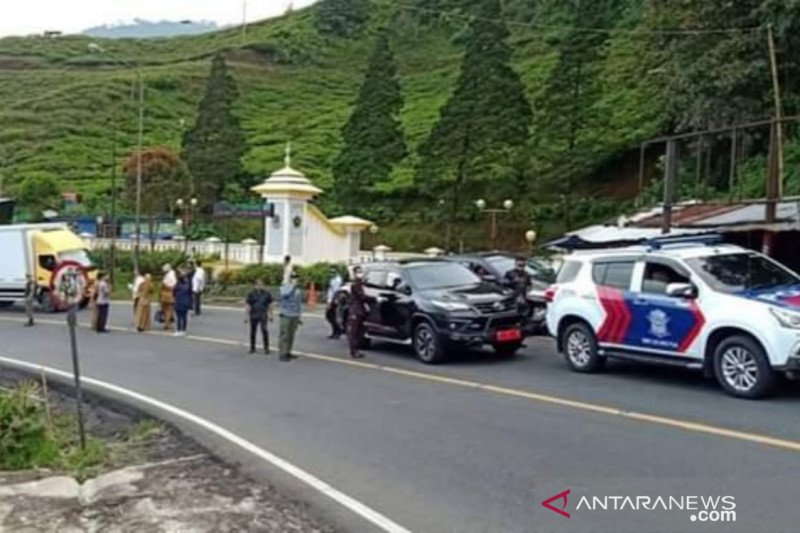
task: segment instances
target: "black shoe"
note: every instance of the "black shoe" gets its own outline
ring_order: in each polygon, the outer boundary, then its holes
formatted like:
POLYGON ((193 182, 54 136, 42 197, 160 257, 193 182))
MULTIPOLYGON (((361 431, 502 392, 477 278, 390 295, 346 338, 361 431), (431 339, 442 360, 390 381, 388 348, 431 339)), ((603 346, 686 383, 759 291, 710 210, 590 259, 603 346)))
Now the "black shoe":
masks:
POLYGON ((248 352, 249 354, 253 354, 257 351, 256 350, 251 348, 248 352))
POLYGON ((32 321, 27 323, 23 326, 26 327, 30 327, 34 326, 34 323, 32 321))
POLYGON ((327 337, 329 339, 335 339, 338 337, 334 334, 332 334, 327 337))
POLYGON ((264 352, 264 355, 270 355, 271 352, 270 351, 268 348, 265 348, 263 352, 264 352))

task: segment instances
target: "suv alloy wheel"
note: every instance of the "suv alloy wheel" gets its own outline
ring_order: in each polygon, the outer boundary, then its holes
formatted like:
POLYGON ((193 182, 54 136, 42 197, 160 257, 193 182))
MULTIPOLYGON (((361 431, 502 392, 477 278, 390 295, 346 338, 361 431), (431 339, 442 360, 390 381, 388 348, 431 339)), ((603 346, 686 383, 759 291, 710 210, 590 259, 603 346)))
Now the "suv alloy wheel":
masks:
POLYGON ((730 337, 719 343, 714 354, 714 367, 717 380, 726 392, 734 396, 749 399, 755 399, 760 398, 768 394, 774 383, 774 373, 764 352, 760 345, 749 337, 739 335, 730 337))
POLYGON ((605 359, 598 354, 598 350, 596 338, 594 334, 588 325, 582 322, 577 322, 568 326, 563 335, 563 340, 562 344, 566 360, 574 371, 584 373, 589 373, 600 369, 605 364, 605 359))
POLYGON ((445 351, 442 341, 434 328, 427 322, 423 321, 418 324, 414 330, 413 344, 416 355, 423 363, 430 364, 435 364, 441 362, 445 356, 445 351))

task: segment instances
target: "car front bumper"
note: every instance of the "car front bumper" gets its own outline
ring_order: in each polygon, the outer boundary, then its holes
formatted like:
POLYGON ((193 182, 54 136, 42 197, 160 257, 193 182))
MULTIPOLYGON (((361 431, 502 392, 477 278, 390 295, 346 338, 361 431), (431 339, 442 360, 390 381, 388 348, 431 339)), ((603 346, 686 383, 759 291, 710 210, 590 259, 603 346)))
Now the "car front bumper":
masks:
POLYGON ((463 317, 459 316, 443 317, 437 321, 440 333, 445 340, 452 343, 475 345, 493 344, 505 342, 521 342, 526 333, 518 313, 505 313, 491 316, 481 316, 463 317), (507 330, 516 330, 520 330, 521 336, 518 340, 498 341, 497 332, 507 330))

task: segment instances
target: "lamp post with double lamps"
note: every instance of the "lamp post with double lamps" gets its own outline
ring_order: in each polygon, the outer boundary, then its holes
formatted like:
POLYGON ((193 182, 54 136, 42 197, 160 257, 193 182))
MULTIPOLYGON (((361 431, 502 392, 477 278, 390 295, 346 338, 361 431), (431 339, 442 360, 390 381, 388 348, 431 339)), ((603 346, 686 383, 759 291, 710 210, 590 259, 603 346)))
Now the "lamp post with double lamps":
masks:
POLYGON ((177 221, 181 227, 182 231, 182 235, 184 242, 184 253, 188 252, 188 236, 187 234, 190 228, 192 214, 198 203, 198 198, 193 197, 187 202, 182 198, 178 198, 176 201, 176 205, 181 215, 177 221))
MULTIPOLYGON (((102 54, 119 64, 135 70, 138 89, 138 130, 137 153, 136 190, 135 215, 134 267, 138 269, 139 263, 139 259, 141 236, 141 204, 142 182, 142 163, 143 141, 144 117, 144 101, 145 89, 143 75, 140 67, 111 53, 96 43, 89 43, 88 47, 91 52, 102 54)), ((112 220, 112 225, 116 226, 116 220, 112 220)))
POLYGON ((476 206, 481 212, 490 216, 491 224, 491 234, 490 232, 491 246, 492 251, 497 248, 497 232, 498 228, 497 219, 498 215, 510 213, 509 212, 513 209, 514 203, 511 199, 506 199, 503 203, 501 208, 487 208, 487 203, 484 199, 480 199, 475 202, 476 206))

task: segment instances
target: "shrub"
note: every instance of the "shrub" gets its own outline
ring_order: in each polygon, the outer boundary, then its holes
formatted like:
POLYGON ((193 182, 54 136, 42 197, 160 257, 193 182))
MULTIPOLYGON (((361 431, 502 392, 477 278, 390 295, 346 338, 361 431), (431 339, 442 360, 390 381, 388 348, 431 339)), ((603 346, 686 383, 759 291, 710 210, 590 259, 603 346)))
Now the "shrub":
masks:
MULTIPOLYGON (((143 273, 149 273, 157 276, 161 274, 163 265, 169 263, 174 267, 184 264, 188 261, 188 256, 179 250, 170 250, 158 252, 141 251, 139 258, 140 268, 143 273)), ((121 251, 117 250, 115 263, 117 269, 126 272, 133 272, 133 253, 128 251, 121 251)), ((105 249, 91 251, 90 256, 94 264, 102 268, 108 268, 110 265, 110 250, 105 249)))
POLYGON ((50 464, 59 458, 59 449, 49 432, 44 406, 35 399, 39 388, 31 382, 15 388, 12 392, 0 395, 0 468, 13 469, 30 468, 50 464))

